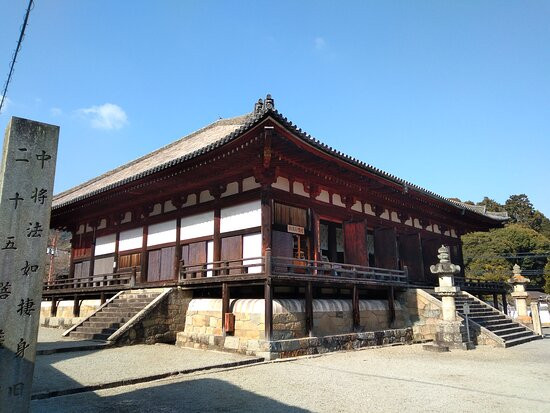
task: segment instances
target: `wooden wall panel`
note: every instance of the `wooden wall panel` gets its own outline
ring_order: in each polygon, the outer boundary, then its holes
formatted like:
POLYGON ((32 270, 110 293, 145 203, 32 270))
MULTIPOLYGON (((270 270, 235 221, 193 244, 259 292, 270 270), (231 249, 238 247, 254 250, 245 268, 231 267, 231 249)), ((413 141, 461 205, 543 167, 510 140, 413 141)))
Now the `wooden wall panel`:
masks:
POLYGON ((430 268, 431 265, 435 265, 439 261, 437 257, 438 253, 437 252, 438 248, 442 245, 440 239, 436 238, 432 238, 428 239, 422 239, 422 247, 424 270, 424 278, 427 283, 432 285, 436 285, 437 281, 437 277, 431 273, 430 268))
POLYGON ((160 276, 160 280, 168 280, 173 279, 173 267, 175 252, 175 246, 171 247, 161 248, 161 257, 160 276))
POLYGON ((160 280, 161 262, 161 257, 162 253, 161 250, 154 250, 148 252, 148 265, 147 278, 147 282, 154 282, 160 280))
POLYGON ((424 269, 420 236, 417 232, 412 234, 400 234, 398 239, 399 251, 399 256, 402 267, 407 266, 409 274, 409 281, 413 283, 422 283, 424 280, 424 269))
POLYGON ((366 221, 351 222, 344 222, 343 227, 344 235, 345 257, 345 263, 367 266, 368 262, 367 241, 366 238, 367 234, 366 221))
POLYGON ((394 228, 376 228, 374 232, 375 255, 376 267, 391 269, 397 269, 398 265, 398 255, 396 237, 396 233, 394 228))
POLYGON ((275 257, 284 257, 293 258, 293 239, 292 234, 284 232, 278 231, 272 231, 272 255, 275 257))

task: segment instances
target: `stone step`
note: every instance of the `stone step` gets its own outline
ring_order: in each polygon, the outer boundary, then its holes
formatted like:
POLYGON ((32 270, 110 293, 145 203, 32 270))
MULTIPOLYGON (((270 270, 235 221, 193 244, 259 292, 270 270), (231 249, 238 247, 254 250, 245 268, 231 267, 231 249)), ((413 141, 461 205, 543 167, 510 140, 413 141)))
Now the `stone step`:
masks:
POLYGON ((520 327, 514 327, 496 330, 489 330, 491 331, 495 334, 502 337, 510 334, 517 333, 525 332, 526 331, 524 327, 518 326, 520 327))
POLYGON ((507 322, 509 323, 504 323, 491 326, 486 326, 487 329, 493 332, 515 328, 518 328, 523 329, 525 328, 517 323, 511 322, 507 322))
POLYGON ((524 330, 524 331, 513 333, 508 334, 504 335, 499 335, 500 337, 506 341, 513 340, 515 339, 534 335, 531 331, 527 330, 524 330))
POLYGON ((69 334, 70 338, 75 338, 85 340, 98 340, 105 341, 111 335, 109 334, 88 333, 82 332, 74 331, 69 334))
POLYGON ((506 348, 525 343, 530 342, 530 341, 542 338, 543 337, 533 334, 531 336, 527 336, 519 338, 506 341, 505 340, 505 344, 504 344, 506 348))
POLYGON ((123 303, 112 303, 106 308, 111 309, 119 309, 136 310, 138 311, 144 308, 146 305, 131 304, 123 303))
POLYGON ((137 294, 131 293, 127 293, 118 297, 118 298, 122 298, 141 299, 153 299, 159 296, 161 294, 159 293, 141 293, 137 294))
POLYGON ((80 326, 83 327, 88 327, 98 329, 98 330, 106 328, 114 328, 118 329, 119 328, 121 324, 119 321, 111 322, 101 322, 93 321, 95 322, 90 321, 86 321, 80 326))
POLYGON ((76 330, 76 332, 86 333, 97 334, 106 334, 110 335, 115 332, 118 328, 99 328, 89 327, 79 326, 76 330))
POLYGON ((139 298, 134 299, 132 298, 120 298, 113 301, 113 305, 115 303, 123 303, 133 305, 146 305, 153 301, 155 299, 139 298))
POLYGON ((479 324, 485 328, 490 329, 491 327, 498 326, 506 325, 511 323, 513 322, 509 319, 506 318, 495 320, 485 322, 481 322, 475 321, 479 324))
POLYGON ((472 320, 480 324, 486 322, 500 320, 507 320, 505 316, 500 314, 496 314, 494 315, 480 316, 470 317, 472 320))
POLYGON ((87 322, 94 322, 113 323, 124 323, 128 321, 132 317, 110 317, 98 315, 93 317, 86 321, 87 322))

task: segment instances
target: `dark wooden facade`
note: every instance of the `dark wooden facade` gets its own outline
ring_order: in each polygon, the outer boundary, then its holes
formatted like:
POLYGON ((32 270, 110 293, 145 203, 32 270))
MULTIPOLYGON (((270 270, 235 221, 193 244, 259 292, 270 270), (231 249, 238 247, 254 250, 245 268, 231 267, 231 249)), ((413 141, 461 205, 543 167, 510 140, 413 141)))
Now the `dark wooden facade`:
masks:
MULTIPOLYGON (((407 273, 407 282, 398 285, 434 285, 429 266, 437 261, 437 248, 443 244, 451 246, 452 261, 462 265, 460 236, 468 231, 489 229, 500 224, 496 221, 334 151, 304 134, 271 107, 260 110, 227 137, 194 153, 145 171, 137 171, 132 177, 103 187, 95 185, 94 189, 79 197, 54 203, 51 226, 73 232, 70 280, 63 281, 65 291, 91 293, 138 285, 150 286, 183 284, 187 287, 225 289, 230 275, 247 292, 246 285, 262 285, 264 295, 272 296, 271 278, 260 277, 266 270, 249 273, 247 248, 258 252, 263 261, 268 250, 275 259, 290 260, 289 277, 277 276, 277 286, 293 286, 292 279, 300 281, 293 291, 311 293, 313 288, 306 279, 317 275, 320 287, 330 285, 329 278, 319 277, 322 262, 332 269, 335 294, 342 288, 345 294, 358 295, 357 283, 363 290, 375 289, 377 282, 350 282, 348 276, 344 287, 337 282, 342 273, 334 264, 354 265, 358 268, 373 267, 407 273), (223 230, 224 213, 242 204, 254 205, 254 222, 234 230, 223 230), (186 218, 211 213, 212 229, 203 235, 181 239, 186 218), (150 245, 152 236, 158 237, 165 222, 171 222, 168 232, 175 231, 169 242, 150 245), (186 272, 204 275, 180 279, 182 264, 186 272), (97 240, 102 240, 101 249, 109 252, 98 255, 97 240)), ((61 294, 53 285, 45 296, 61 294)))

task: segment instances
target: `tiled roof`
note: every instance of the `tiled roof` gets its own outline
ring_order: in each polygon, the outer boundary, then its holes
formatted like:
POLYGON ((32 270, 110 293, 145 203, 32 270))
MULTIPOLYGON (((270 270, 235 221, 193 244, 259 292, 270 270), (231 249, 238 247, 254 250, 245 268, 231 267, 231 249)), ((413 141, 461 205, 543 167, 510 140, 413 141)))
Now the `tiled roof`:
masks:
POLYGON ((226 119, 222 119, 153 152, 55 196, 53 200, 52 209, 58 209, 72 203, 77 202, 173 166, 208 152, 237 138, 269 116, 284 126, 295 135, 319 150, 339 158, 352 165, 357 166, 389 181, 401 185, 405 190, 412 189, 416 191, 462 210, 466 209, 478 214, 496 221, 503 221, 508 218, 482 210, 477 206, 473 206, 443 197, 334 149, 311 136, 303 131, 272 107, 264 107, 252 114, 226 119))

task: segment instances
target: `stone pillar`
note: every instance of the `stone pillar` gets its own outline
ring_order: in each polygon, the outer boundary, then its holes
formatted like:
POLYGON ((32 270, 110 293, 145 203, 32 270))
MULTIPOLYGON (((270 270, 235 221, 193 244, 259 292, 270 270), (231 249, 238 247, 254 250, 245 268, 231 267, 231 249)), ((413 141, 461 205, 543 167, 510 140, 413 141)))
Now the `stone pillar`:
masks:
POLYGON ((439 287, 435 287, 435 292, 441 297, 442 305, 442 319, 440 319, 436 327, 436 338, 435 343, 437 347, 446 349, 450 348, 463 349, 465 350, 473 348, 473 344, 466 338, 466 327, 461 320, 456 317, 456 310, 455 297, 460 294, 460 288, 454 285, 454 276, 460 273, 460 266, 451 263, 450 258, 449 247, 442 245, 438 250, 439 263, 430 266, 430 271, 439 277, 439 287))
POLYGON ((513 286, 513 291, 511 294, 515 301, 517 313, 516 320, 524 324, 531 324, 532 320, 528 313, 527 301, 528 295, 526 291, 526 286, 531 280, 525 277, 521 273, 521 269, 519 265, 515 264, 513 268, 513 276, 507 281, 513 286))
POLYGON ((13 117, 6 131, 0 176, 0 411, 25 412, 29 410, 42 292, 46 253, 57 151, 59 127, 13 117))

